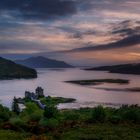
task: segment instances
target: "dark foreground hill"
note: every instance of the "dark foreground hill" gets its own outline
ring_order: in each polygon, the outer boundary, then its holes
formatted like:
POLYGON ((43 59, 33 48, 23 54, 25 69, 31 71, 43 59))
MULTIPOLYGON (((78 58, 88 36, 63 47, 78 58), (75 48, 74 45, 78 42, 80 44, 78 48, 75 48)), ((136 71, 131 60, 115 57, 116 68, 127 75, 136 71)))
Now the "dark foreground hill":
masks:
POLYGON ((33 69, 17 64, 15 62, 5 59, 1 57, 0 58, 0 79, 6 79, 21 78, 36 78, 37 76, 37 72, 33 69))
POLYGON ((140 72, 140 63, 136 64, 126 64, 118 65, 108 66, 104 66, 92 68, 86 69, 87 70, 95 70, 104 71, 108 71, 112 73, 116 73, 127 74, 138 74, 139 76, 140 72))
POLYGON ((18 60, 14 61, 18 64, 21 64, 25 66, 27 66, 33 68, 72 68, 73 66, 68 64, 63 61, 60 61, 47 58, 40 56, 36 57, 32 57, 24 60, 18 60))

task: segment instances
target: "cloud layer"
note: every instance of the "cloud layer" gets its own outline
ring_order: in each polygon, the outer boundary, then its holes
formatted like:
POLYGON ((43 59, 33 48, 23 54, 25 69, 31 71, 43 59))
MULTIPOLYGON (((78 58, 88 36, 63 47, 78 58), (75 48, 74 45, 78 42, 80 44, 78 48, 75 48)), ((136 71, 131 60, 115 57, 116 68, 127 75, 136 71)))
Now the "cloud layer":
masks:
MULTIPOLYGON (((71 56, 78 61, 85 62, 87 58, 88 62, 89 61, 98 59, 102 61, 109 56, 112 61, 117 61, 117 55, 119 59, 120 58, 119 54, 125 51, 125 58, 130 61, 130 58, 134 59, 139 60, 140 46, 139 37, 140 39, 140 7, 140 1, 138 0, 82 0, 3 0, 0 4, 0 54, 9 53, 7 54, 15 53, 19 54, 48 52, 57 51, 63 51, 67 52, 63 58, 71 59, 71 56), (73 54, 72 53, 68 54, 68 52, 77 52, 73 54), (112 53, 115 57, 111 56, 112 53), (89 50, 91 52, 89 55, 89 50)), ((62 57, 60 56, 56 58, 62 57)))
POLYGON ((21 16, 23 18, 33 19, 42 19, 55 18, 68 15, 73 14, 76 12, 76 6, 74 1, 70 1, 54 0, 5 0, 1 2, 0 7, 1 12, 3 11, 7 11, 7 15, 8 14, 12 16, 19 17, 21 16))

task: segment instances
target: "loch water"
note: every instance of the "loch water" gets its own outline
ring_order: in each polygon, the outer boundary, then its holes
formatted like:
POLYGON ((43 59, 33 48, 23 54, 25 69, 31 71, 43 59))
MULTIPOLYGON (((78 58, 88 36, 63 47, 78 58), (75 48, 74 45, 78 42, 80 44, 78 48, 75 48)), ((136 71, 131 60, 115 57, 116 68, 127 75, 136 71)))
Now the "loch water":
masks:
POLYGON ((82 70, 78 68, 62 69, 47 69, 43 68, 45 69, 37 69, 38 73, 38 78, 34 79, 23 79, 5 80, 1 80, 0 83, 0 103, 4 104, 4 105, 9 107, 11 106, 11 102, 14 96, 19 97, 23 97, 26 90, 34 92, 34 91, 37 86, 41 86, 44 90, 45 95, 73 98, 77 99, 76 103, 62 104, 59 105, 59 108, 68 108, 87 107, 91 107, 100 104, 107 105, 111 105, 118 106, 122 104, 139 104, 140 106, 140 92, 135 92, 122 90, 122 89, 129 88, 140 87, 140 76, 138 75, 117 74, 105 72, 103 71, 88 71, 82 70), (126 79, 130 80, 130 84, 110 84, 106 83, 94 86, 84 86, 67 83, 64 81, 75 80, 86 80, 88 79, 126 79))

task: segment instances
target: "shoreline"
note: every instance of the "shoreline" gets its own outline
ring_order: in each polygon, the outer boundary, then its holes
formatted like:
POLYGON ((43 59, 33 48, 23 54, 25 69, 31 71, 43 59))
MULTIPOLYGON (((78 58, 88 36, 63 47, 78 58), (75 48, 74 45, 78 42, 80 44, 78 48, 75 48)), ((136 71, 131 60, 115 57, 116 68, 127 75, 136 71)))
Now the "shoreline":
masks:
POLYGON ((110 103, 100 102, 96 102, 92 101, 90 102, 86 101, 88 102, 81 102, 67 103, 61 103, 57 105, 58 109, 62 110, 65 109, 67 110, 72 109, 78 109, 79 110, 81 108, 94 108, 101 105, 101 106, 106 107, 112 108, 116 108, 116 109, 126 105, 126 106, 139 105, 137 104, 129 104, 125 103, 127 104, 123 103, 110 103))

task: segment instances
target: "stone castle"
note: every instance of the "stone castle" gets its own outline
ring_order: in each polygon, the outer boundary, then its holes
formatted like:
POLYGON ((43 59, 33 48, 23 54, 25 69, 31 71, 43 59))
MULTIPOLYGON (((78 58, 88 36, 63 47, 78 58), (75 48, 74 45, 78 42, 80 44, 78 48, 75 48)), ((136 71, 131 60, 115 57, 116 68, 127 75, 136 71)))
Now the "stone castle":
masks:
POLYGON ((34 94, 34 92, 25 91, 25 98, 32 99, 37 99, 41 97, 44 97, 44 91, 42 87, 37 87, 34 94))

